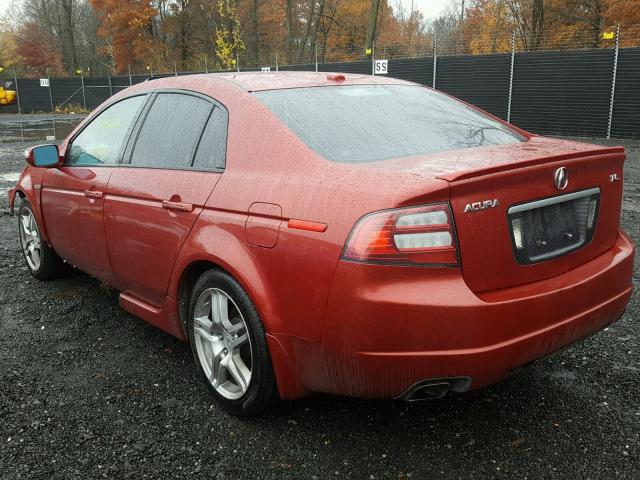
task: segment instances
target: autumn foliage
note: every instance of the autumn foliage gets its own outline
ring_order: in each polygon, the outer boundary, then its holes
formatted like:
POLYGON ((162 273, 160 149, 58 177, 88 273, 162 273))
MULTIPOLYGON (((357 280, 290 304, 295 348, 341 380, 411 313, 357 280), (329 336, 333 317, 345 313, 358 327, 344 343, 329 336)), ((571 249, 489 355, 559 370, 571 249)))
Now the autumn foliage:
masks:
POLYGON ((187 71, 225 69, 244 68, 290 64, 369 59, 372 51, 387 58, 431 55, 436 43, 439 54, 478 54, 510 51, 513 42, 518 50, 611 47, 615 41, 610 34, 621 23, 620 46, 640 46, 640 0, 453 0, 437 18, 426 20, 420 12, 408 8, 409 1, 381 0, 18 0, 22 8, 13 10, 12 21, 0 22, 0 42, 7 57, 0 61, 26 73, 106 73, 187 71))
POLYGON ((90 0, 95 9, 100 25, 97 31, 98 35, 104 40, 104 45, 101 49, 116 70, 121 71, 130 65, 153 56, 156 42, 149 27, 157 12, 151 5, 149 0, 90 0))
POLYGON ((616 37, 604 38, 603 33, 614 33, 617 24, 624 26, 620 36, 621 46, 640 46, 640 3, 636 0, 475 0, 467 10, 463 28, 465 43, 469 53, 487 53, 511 50, 512 33, 515 33, 515 48, 523 50, 554 49, 563 48, 589 48, 612 47, 616 37))
POLYGON ((54 42, 50 35, 40 26, 34 22, 27 22, 20 30, 16 40, 16 53, 22 58, 25 65, 27 73, 37 76, 60 75, 64 73, 61 54, 59 50, 55 48, 54 42))

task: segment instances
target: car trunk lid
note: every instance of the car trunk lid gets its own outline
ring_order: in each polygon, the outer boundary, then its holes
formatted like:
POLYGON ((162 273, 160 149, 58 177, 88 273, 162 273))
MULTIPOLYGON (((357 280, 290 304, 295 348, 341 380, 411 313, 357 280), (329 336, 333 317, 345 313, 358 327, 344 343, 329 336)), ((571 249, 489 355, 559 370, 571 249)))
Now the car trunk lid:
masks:
MULTIPOLYGON (((620 215, 624 150, 620 147, 607 147, 551 138, 533 137, 526 142, 442 152, 436 154, 376 162, 372 166, 423 178, 436 178, 448 182, 451 207, 456 225, 462 272, 469 287, 475 292, 486 292, 541 280, 562 274, 594 258, 612 247, 617 237, 620 215), (569 178, 561 190, 555 186, 555 173, 563 166, 569 178), (595 197, 596 207, 593 232, 587 231, 591 201, 595 197), (521 230, 523 249, 518 249, 514 237, 514 220, 521 230)), ((419 197, 406 200, 413 204, 419 197)))
POLYGON ((620 214, 624 154, 622 149, 587 146, 581 151, 559 152, 546 152, 518 161, 494 163, 486 167, 448 173, 439 177, 450 182, 450 199, 457 230, 462 270, 466 282, 473 291, 482 292, 504 288, 541 280, 562 274, 596 257, 612 247, 617 237, 620 214))

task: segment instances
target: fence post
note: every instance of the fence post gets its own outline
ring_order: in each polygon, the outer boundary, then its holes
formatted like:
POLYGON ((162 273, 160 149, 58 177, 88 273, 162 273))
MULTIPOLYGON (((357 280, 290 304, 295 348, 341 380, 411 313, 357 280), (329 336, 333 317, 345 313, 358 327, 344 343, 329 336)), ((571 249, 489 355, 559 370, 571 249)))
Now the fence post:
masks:
POLYGON ((46 70, 48 87, 50 100, 51 110, 52 114, 54 111, 54 107, 52 93, 50 78, 49 73, 49 69, 47 68, 46 70))
POLYGON ((609 111, 608 122, 607 135, 607 139, 611 139, 611 134, 613 114, 615 93, 616 80, 619 49, 619 44, 620 26, 621 25, 617 24, 616 29, 615 49, 614 56, 614 60, 612 80, 611 90, 609 111))
POLYGON ((174 62, 174 76, 175 76, 179 75, 177 73, 177 65, 175 61, 174 62))
POLYGON ((436 87, 436 82, 437 60, 437 39, 434 33, 433 42, 433 71, 432 88, 435 89, 436 87))
POLYGON ((208 74, 208 58, 209 57, 205 56, 205 73, 208 74))
POLYGON ((510 123, 511 113, 512 100, 513 84, 514 71, 515 49, 515 36, 517 32, 513 31, 511 41, 511 52, 510 73, 509 86, 508 101, 507 122, 510 123))
POLYGON ((372 74, 374 77, 375 75, 375 44, 372 42, 371 48, 372 74))
POLYGON ((17 75, 16 71, 14 69, 14 78, 16 90, 16 97, 18 109, 18 113, 21 114, 21 107, 19 89, 17 75))
POLYGON ((81 74, 81 84, 83 100, 83 106, 86 111, 87 108, 86 97, 85 88, 84 77, 82 72, 81 74))
POLYGON ((275 53, 275 62, 276 72, 280 71, 279 70, 278 59, 278 55, 276 51, 275 53))
POLYGON ((315 50, 315 72, 318 72, 318 50, 317 43, 317 39, 316 37, 315 50))
POLYGON ((108 81, 110 96, 113 96, 112 79, 111 81, 110 69, 108 69, 107 72, 108 77, 108 81))
POLYGON ((130 63, 128 66, 128 73, 130 87, 132 85, 132 81, 131 70, 130 63))
POLYGON ((240 68, 239 55, 240 54, 236 53, 236 60, 237 72, 240 72, 240 68))

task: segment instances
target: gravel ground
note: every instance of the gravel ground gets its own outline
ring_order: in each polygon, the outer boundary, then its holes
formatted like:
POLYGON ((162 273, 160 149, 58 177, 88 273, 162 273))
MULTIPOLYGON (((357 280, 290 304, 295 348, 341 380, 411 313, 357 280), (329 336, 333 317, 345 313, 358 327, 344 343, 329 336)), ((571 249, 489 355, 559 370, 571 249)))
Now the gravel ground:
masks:
MULTIPOLYGON (((417 478, 578 478, 582 479, 639 478, 640 462, 640 379, 637 317, 640 305, 636 294, 623 318, 610 328, 557 356, 536 365, 499 385, 466 395, 453 395, 438 401, 410 405, 391 401, 366 401, 322 395, 283 405, 264 418, 238 419, 222 413, 196 378, 188 346, 118 309, 117 294, 85 275, 44 283, 31 278, 22 262, 16 231, 16 219, 9 216, 6 190, 23 164, 22 151, 26 146, 42 142, 43 117, 27 117, 20 134, 15 116, 0 116, 0 479, 107 478, 325 479, 330 478, 394 479, 417 478)), ((635 242, 640 242, 640 142, 626 143, 628 154, 623 224, 635 242)), ((58 116, 58 135, 66 119, 58 116)))

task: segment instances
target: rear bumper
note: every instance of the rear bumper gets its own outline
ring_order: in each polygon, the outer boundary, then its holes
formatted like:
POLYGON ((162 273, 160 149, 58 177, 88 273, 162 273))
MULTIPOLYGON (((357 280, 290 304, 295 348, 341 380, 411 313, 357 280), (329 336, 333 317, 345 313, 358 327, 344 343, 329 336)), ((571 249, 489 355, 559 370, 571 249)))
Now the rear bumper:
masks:
POLYGON ((631 295, 634 245, 621 233, 612 249, 584 265, 555 278, 476 296, 466 285, 459 270, 400 268, 340 262, 328 306, 323 341, 312 346, 289 341, 291 355, 297 367, 299 379, 307 390, 367 397, 397 397, 418 382, 432 378, 471 377, 470 389, 474 389, 499 381, 507 372, 559 350, 607 326, 622 315, 631 295))

